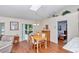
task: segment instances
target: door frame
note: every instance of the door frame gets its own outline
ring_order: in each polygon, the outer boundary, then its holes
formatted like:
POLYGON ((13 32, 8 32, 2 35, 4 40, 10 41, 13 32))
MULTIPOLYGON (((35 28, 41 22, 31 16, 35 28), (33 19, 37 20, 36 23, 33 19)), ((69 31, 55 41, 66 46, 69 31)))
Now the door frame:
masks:
POLYGON ((68 20, 62 20, 60 21, 56 21, 56 35, 57 45, 58 43, 58 22, 67 21, 67 43, 68 41, 68 20))
MULTIPOLYGON (((26 24, 23 24, 22 25, 22 40, 26 40, 24 38, 25 30, 25 26, 26 24)), ((28 34, 25 35, 30 36, 28 34)), ((32 27, 33 25, 31 23, 32 27)), ((29 28, 29 26, 26 27, 29 28)), ((31 24, 27 24, 28 25, 29 25, 31 24)), ((33 32, 33 27, 32 30, 33 32)), ((29 31, 31 30, 26 30, 29 31)), ((29 33, 29 32, 28 31, 28 33, 29 33)))

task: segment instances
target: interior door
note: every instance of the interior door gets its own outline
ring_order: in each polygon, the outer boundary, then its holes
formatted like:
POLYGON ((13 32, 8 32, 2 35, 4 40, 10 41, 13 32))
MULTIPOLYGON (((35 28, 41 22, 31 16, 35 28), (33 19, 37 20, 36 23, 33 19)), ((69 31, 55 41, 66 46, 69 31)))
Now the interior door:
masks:
POLYGON ((67 21, 59 21, 58 24, 58 41, 59 45, 64 46, 67 42, 67 21))

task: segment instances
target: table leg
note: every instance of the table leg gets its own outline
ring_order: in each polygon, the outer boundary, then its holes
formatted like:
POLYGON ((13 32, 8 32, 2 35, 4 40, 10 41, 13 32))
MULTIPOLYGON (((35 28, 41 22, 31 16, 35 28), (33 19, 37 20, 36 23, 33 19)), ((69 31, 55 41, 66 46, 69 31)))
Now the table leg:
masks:
POLYGON ((45 48, 47 48, 47 41, 45 41, 45 48))
POLYGON ((37 42, 37 54, 38 52, 38 40, 37 42))

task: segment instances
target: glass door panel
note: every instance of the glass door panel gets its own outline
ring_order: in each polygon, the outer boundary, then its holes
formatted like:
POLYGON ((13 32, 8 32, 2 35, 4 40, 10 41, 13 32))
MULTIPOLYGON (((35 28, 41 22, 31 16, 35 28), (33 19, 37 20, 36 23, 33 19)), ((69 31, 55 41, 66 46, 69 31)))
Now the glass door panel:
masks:
POLYGON ((27 40, 28 39, 28 35, 32 33, 33 31, 33 25, 31 24, 23 24, 23 28, 22 26, 23 30, 22 33, 23 31, 22 38, 23 40, 27 40))

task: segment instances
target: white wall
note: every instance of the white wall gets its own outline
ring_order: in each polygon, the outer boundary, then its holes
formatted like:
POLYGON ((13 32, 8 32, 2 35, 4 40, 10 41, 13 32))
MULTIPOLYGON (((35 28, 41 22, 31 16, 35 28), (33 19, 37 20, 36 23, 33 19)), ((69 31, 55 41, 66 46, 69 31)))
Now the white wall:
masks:
POLYGON ((54 43, 58 43, 57 34, 57 22, 60 21, 67 20, 68 24, 67 23, 68 27, 68 37, 67 41, 69 41, 74 37, 78 36, 78 32, 79 34, 78 29, 78 12, 76 12, 74 13, 68 14, 64 16, 61 16, 52 18, 46 19, 42 21, 43 24, 42 29, 46 23, 47 25, 48 23, 49 27, 51 36, 50 37, 51 41, 56 42, 54 43))
POLYGON ((34 32, 36 32, 41 30, 42 22, 41 20, 36 20, 35 23, 40 25, 34 26, 35 28, 34 32))
POLYGON ((5 23, 5 35, 17 35, 17 33, 20 37, 20 40, 23 40, 21 39, 22 35, 22 24, 35 24, 36 23, 35 20, 27 20, 15 18, 4 17, 0 17, 0 23, 5 23), (11 31, 10 28, 10 21, 15 21, 19 22, 19 30, 11 31))

